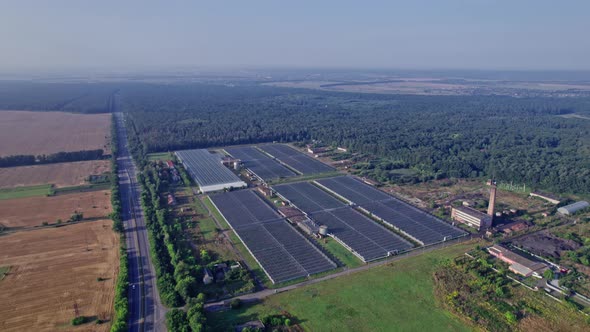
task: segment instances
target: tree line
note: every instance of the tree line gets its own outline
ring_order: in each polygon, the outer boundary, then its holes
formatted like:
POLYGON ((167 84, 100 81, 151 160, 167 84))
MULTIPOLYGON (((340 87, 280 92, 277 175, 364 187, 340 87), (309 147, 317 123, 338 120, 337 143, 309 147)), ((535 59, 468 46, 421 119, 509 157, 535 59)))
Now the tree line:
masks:
POLYGON ((186 224, 177 219, 173 218, 161 199, 161 194, 165 191, 167 184, 160 180, 156 166, 143 160, 139 164, 144 165, 142 171, 138 175, 138 181, 142 186, 141 204, 144 211, 152 261, 156 270, 156 281, 163 304, 169 307, 178 307, 186 304, 188 309, 186 313, 176 310, 169 312, 167 316, 167 324, 172 331, 203 331, 207 323, 203 309, 204 295, 199 293, 200 279, 204 269, 199 265, 185 239, 186 224), (181 328, 177 326, 186 326, 190 329, 181 328))
POLYGON ((100 149, 95 150, 87 150, 68 152, 59 152, 47 155, 15 155, 3 157, 0 157, 0 168, 5 167, 25 166, 56 163, 81 161, 102 159, 109 156, 104 154, 104 150, 100 149))
POLYGON ((122 208, 118 177, 118 167, 117 160, 119 143, 115 118, 113 116, 111 122, 111 168, 113 176, 110 177, 111 185, 111 203, 113 211, 110 218, 113 220, 113 230, 120 234, 119 263, 119 271, 115 285, 114 308, 115 315, 110 332, 123 332, 128 330, 127 321, 129 312, 128 295, 129 280, 128 259, 122 215, 122 208))

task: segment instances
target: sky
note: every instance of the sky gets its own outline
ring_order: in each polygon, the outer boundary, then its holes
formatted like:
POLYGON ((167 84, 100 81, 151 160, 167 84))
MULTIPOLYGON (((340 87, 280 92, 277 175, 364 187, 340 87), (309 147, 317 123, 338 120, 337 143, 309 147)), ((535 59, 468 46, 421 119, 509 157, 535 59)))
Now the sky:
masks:
POLYGON ((164 68, 253 67, 438 69, 590 70, 590 0, 559 1, 537 0, 501 1, 474 0, 350 1, 346 0, 248 1, 213 0, 209 1, 124 1, 2 0, 0 4, 0 70, 23 71, 98 68, 123 70, 164 68))

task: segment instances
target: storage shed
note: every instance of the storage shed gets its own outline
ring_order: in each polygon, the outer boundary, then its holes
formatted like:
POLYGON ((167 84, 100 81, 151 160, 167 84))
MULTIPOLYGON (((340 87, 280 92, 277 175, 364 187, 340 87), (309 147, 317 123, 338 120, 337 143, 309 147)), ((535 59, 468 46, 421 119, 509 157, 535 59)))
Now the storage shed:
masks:
POLYGON ((586 201, 580 201, 569 205, 558 208, 558 213, 562 214, 563 215, 570 215, 575 213, 580 210, 581 210, 590 206, 590 204, 586 201))

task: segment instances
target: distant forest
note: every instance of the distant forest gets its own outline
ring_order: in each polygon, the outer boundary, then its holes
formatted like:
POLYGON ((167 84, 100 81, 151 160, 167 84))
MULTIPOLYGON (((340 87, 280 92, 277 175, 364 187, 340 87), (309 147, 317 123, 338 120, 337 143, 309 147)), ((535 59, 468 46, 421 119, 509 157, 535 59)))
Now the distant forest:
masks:
POLYGON ((576 98, 517 98, 501 96, 448 96, 389 95, 342 93, 269 87, 252 84, 231 85, 177 84, 160 85, 135 83, 105 84, 38 84, 32 90, 23 82, 15 95, 6 92, 11 83, 0 83, 0 109, 38 109, 89 112, 121 110, 128 113, 129 124, 140 138, 147 152, 277 141, 285 142, 318 140, 328 145, 341 146, 370 157, 370 161, 362 166, 365 173, 381 181, 411 182, 452 177, 470 177, 493 176, 500 180, 511 181, 558 192, 590 193, 590 120, 565 118, 560 116, 571 113, 590 114, 590 99, 576 98), (411 170, 408 176, 399 177, 399 169, 411 170))

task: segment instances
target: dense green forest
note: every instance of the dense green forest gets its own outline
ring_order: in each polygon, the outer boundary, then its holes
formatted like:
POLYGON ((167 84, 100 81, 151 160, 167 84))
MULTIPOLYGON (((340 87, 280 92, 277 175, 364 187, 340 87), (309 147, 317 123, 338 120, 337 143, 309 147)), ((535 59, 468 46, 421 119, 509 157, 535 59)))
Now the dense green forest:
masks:
MULTIPOLYGON (((439 178, 493 176, 502 181, 512 181, 559 192, 590 193, 590 120, 560 117, 570 113, 590 114, 590 100, 581 98, 518 98, 502 96, 445 96, 389 95, 344 93, 270 87, 252 83, 236 85, 112 83, 89 85, 75 89, 70 93, 86 96, 56 108, 44 108, 94 113, 103 104, 105 110, 124 110, 148 152, 277 141, 286 142, 319 140, 325 144, 348 147, 351 151, 363 154, 369 162, 362 165, 363 172, 383 181, 422 181, 439 178), (403 178, 399 179, 399 169, 411 169, 403 178), (93 106, 79 106, 86 100, 93 106)), ((54 95, 37 86, 29 92, 37 94, 26 100, 30 107, 43 98, 39 103, 60 105, 58 95, 69 100, 63 91, 54 95)), ((8 104, 5 97, 6 84, 0 84, 0 108, 8 104)), ((22 91, 18 97, 10 97, 14 108, 19 108, 15 101, 24 96, 22 91)))
POLYGON ((410 168, 414 171, 411 180, 419 181, 449 177, 468 177, 493 176, 501 180, 513 181, 556 191, 590 193, 590 120, 564 118, 559 115, 576 112, 586 114, 590 109, 590 101, 585 99, 523 98, 488 96, 433 97, 429 96, 401 96, 320 92, 316 91, 259 87, 219 87, 195 86, 134 87, 125 91, 122 105, 149 152, 192 148, 275 141, 302 141, 319 140, 326 144, 347 147, 353 151, 372 156, 375 160, 364 166, 378 180, 396 180, 395 170, 410 168))

